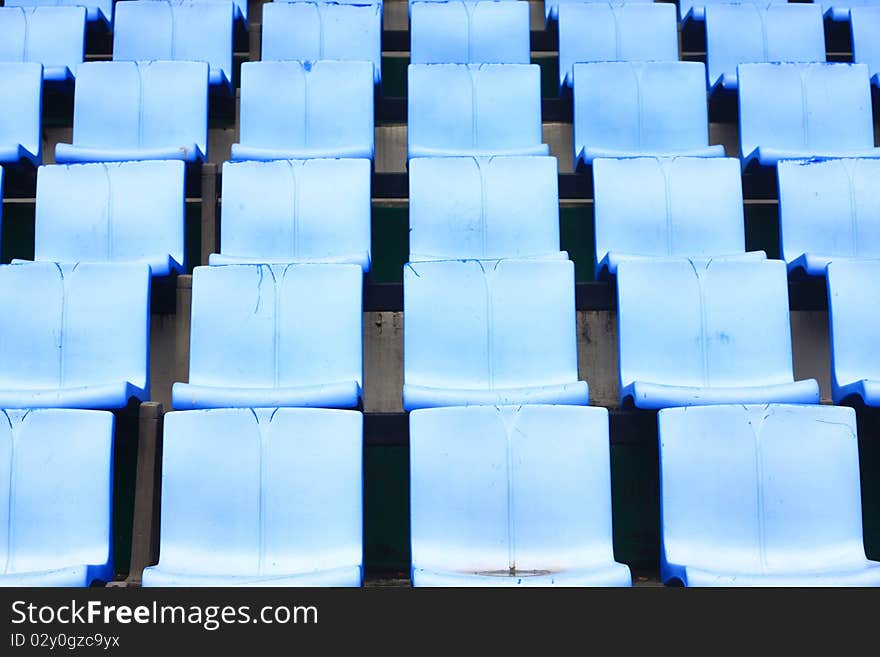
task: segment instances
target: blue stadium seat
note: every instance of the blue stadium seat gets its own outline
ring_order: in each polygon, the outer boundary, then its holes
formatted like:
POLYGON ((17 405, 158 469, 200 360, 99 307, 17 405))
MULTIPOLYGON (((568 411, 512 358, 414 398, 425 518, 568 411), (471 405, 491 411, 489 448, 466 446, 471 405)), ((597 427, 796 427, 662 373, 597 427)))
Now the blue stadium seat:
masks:
POLYGON ((842 159, 816 162, 810 161, 785 161, 778 164, 780 233, 780 243, 783 256, 790 270, 802 269, 809 275, 824 276, 826 265, 834 260, 854 258, 880 258, 880 198, 875 188, 880 175, 880 160, 842 159))
POLYGON ((27 161, 34 165, 39 165, 41 158, 42 66, 38 63, 0 63, 0 98, 2 98, 3 116, 0 122, 0 164, 16 165, 23 161, 27 161))
POLYGON ((477 406, 417 410, 410 415, 412 576, 413 586, 631 586, 631 576, 628 567, 613 560, 608 412, 605 408, 538 405, 517 406, 477 406))
POLYGON ((495 0, 465 1, 454 0, 447 2, 417 2, 411 6, 411 64, 476 64, 485 63, 508 64, 529 64, 531 60, 529 21, 529 6, 527 2, 504 2, 495 0))
POLYGON ((827 266, 827 283, 831 338, 832 374, 832 397, 836 404, 854 397, 860 398, 867 406, 880 407, 880 352, 877 348, 880 328, 880 304, 876 303, 880 292, 880 260, 836 260, 827 266))
POLYGON ((112 23, 113 17, 113 10, 114 0, 4 0, 5 7, 26 7, 30 8, 34 7, 55 6, 81 6, 86 8, 86 17, 88 22, 100 22, 108 26, 112 23))
POLYGON ((736 4, 715 4, 707 6, 705 13, 708 86, 713 90, 719 87, 734 91, 737 87, 737 65, 744 63, 786 62, 826 62, 824 24, 820 8, 814 4, 772 4, 765 7, 749 3, 736 4))
POLYGON ((519 404, 540 403, 586 405, 589 399, 587 383, 578 380, 573 262, 558 259, 466 260, 408 263, 404 269, 404 371, 403 404, 406 411, 425 407, 482 404, 519 404))
POLYGON ((240 142, 231 146, 231 160, 304 159, 326 157, 372 158, 374 151, 374 68, 372 63, 364 61, 325 61, 315 62, 246 62, 241 67, 240 127, 240 142))
POLYGON ((607 61, 675 61, 679 60, 678 27, 674 5, 667 3, 631 3, 616 5, 594 2, 562 3, 559 9, 559 67, 560 89, 573 86, 573 67, 575 63, 607 61))
POLYGON ((872 7, 854 7, 851 12, 851 35, 854 61, 868 66, 873 86, 880 87, 880 4, 872 7))
POLYGON ((209 264, 323 262, 356 263, 369 272, 371 241, 371 162, 365 159, 314 159, 310 160, 279 160, 267 162, 227 162, 222 166, 221 253, 210 255, 209 264))
POLYGON ((688 586, 880 586, 880 563, 866 560, 863 540, 859 461, 855 414, 851 408, 769 404, 664 409, 658 413, 661 481, 661 576, 664 581, 678 580, 688 586))
POLYGON ((0 61, 13 62, 36 62, 43 65, 43 80, 59 82, 71 79, 75 76, 76 67, 83 62, 85 50, 86 10, 82 7, 42 7, 28 8, 5 6, 0 9, 0 61))
POLYGON ((185 193, 185 164, 179 161, 144 161, 136 162, 41 166, 38 170, 35 225, 35 260, 54 262, 103 262, 140 263, 149 265, 153 276, 167 276, 173 272, 184 273, 185 193))
POLYGON ((338 4, 334 2, 271 2, 263 5, 262 32, 262 61, 308 61, 329 60, 368 61, 373 63, 374 81, 378 84, 381 80, 381 55, 382 3, 371 5, 338 4))
POLYGON ((143 570, 142 585, 183 587, 218 586, 360 586, 362 581, 362 433, 362 416, 360 412, 319 409, 224 409, 168 413, 164 421, 160 553, 159 564, 143 570))
POLYGON ((269 407, 282 406, 355 407, 359 402, 363 382, 362 351, 362 268, 351 264, 305 264, 301 265, 235 265, 195 268, 193 275, 189 383, 174 383, 172 391, 173 407, 178 410, 226 407, 269 407))
POLYGON ((0 578, 0 587, 85 587, 97 580, 106 582, 113 579, 111 540, 114 415, 110 412, 60 409, 0 410, 0 562, 5 563, 0 578))
POLYGON ((680 258, 621 262, 617 274, 619 333, 620 404, 631 402, 638 408, 656 409, 668 407, 728 403, 768 403, 772 402, 819 403, 819 386, 813 379, 795 382, 793 377, 787 273, 782 261, 691 260, 680 258))
POLYGON ((549 147, 542 143, 540 67, 536 65, 504 64, 461 65, 457 64, 410 64, 408 71, 408 158, 459 155, 549 155, 549 147))
POLYGON ((752 4, 760 7, 764 7, 774 4, 786 4, 789 0, 680 0, 679 5, 679 14, 682 22, 689 20, 700 22, 706 21, 706 9, 711 6, 731 4, 752 4))
POLYGON ((545 0, 544 4, 545 12, 545 20, 548 24, 552 20, 558 20, 559 8, 564 5, 577 4, 585 2, 594 2, 600 4, 611 4, 617 6, 625 4, 635 4, 652 3, 654 0, 545 0))
POLYGON ((631 159, 598 159, 593 163, 596 276, 616 274, 619 263, 629 260, 658 257, 688 257, 701 258, 729 256, 765 259, 764 251, 745 253, 743 197, 739 162, 731 158, 635 158, 631 159))
POLYGON ((124 408, 130 399, 149 400, 149 268, 142 265, 116 264, 82 264, 64 265, 40 262, 0 266, 0 332, 5 337, 0 342, 0 408, 67 407, 97 409, 124 408))
POLYGON ((845 157, 880 157, 880 149, 874 148, 874 137, 870 86, 867 67, 862 64, 741 64, 738 69, 740 138, 743 169, 754 163, 774 167, 780 160, 845 157))
POLYGON ((851 10, 858 8, 880 6, 880 0, 839 0, 829 0, 821 3, 825 17, 837 22, 845 22, 851 20, 851 10))
POLYGON ((591 165, 594 159, 601 157, 676 156, 724 157, 724 147, 720 145, 709 146, 708 109, 705 84, 705 66, 699 62, 598 62, 574 64, 574 146, 575 164, 591 165))
POLYGON ((192 162, 205 160, 207 156, 208 90, 208 64, 203 62, 117 62, 87 62, 78 68, 74 105, 73 144, 57 143, 55 153, 56 162, 61 163, 170 159, 192 162))
POLYGON ((118 3, 114 25, 113 61, 200 61, 209 63, 209 85, 231 86, 233 65, 233 7, 231 2, 224 3, 204 0, 128 0, 118 3))
POLYGON ((409 261, 460 259, 485 259, 556 256, 567 257, 560 249, 557 163, 555 158, 543 156, 500 156, 492 158, 417 158, 409 162, 409 261))

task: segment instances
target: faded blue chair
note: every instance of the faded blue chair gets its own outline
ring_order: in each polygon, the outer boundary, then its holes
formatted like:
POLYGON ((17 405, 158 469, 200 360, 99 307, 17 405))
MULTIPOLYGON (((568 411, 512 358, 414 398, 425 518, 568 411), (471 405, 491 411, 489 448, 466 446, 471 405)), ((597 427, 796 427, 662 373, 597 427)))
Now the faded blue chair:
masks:
POLYGON ((86 587, 96 581, 113 580, 112 551, 112 503, 114 416, 111 412, 59 409, 0 410, 0 561, 4 566, 0 573, 0 587, 86 587))
POLYGON ((876 6, 854 7, 851 11, 851 33, 853 52, 854 62, 867 64, 872 83, 875 87, 880 87, 880 1, 876 6))
POLYGON ((740 139, 743 169, 754 163, 774 167, 780 160, 791 159, 854 157, 880 157, 880 149, 874 147, 871 93, 867 67, 862 64, 743 64, 738 67, 740 139))
POLYGON ((41 161, 41 146, 42 142, 41 127, 42 97, 42 66, 38 63, 8 63, 0 62, 0 96, 3 100, 3 115, 0 121, 0 164, 17 165, 22 162, 28 162, 33 165, 39 165, 41 161))
POLYGON ((549 155, 549 147, 542 142, 540 67, 536 65, 516 64, 410 64, 408 71, 408 158, 422 157, 468 155, 549 155))
POLYGON ((83 62, 85 51, 86 11, 84 7, 69 6, 24 8, 10 6, 0 7, 0 62, 36 62, 43 65, 43 80, 58 82, 74 79, 77 66, 83 62))
POLYGON ((125 407, 131 398, 149 400, 149 298, 150 274, 148 266, 132 264, 60 264, 42 263, 18 263, 0 266, 0 302, 4 309, 0 320, 0 408, 64 407, 68 408, 113 409, 125 407))
POLYGON ((753 5, 761 7, 765 7, 769 5, 784 4, 789 0, 685 0, 679 2, 679 15, 682 22, 690 20, 697 22, 702 22, 706 20, 706 10, 710 7, 721 5, 736 4, 740 4, 753 5))
POLYGON ((141 160, 182 160, 188 162, 204 161, 207 155, 208 93, 208 64, 204 62, 161 61, 151 62, 116 62, 87 62, 78 68, 74 102, 73 144, 56 144, 55 159, 59 163, 141 160))
POLYGON ((374 158, 374 65, 366 61, 327 61, 313 62, 283 62, 265 61, 244 63, 241 68, 240 115, 240 142, 231 146, 231 160, 304 159, 326 157, 374 158))
POLYGON ((412 581, 414 586, 490 587, 499 586, 631 586, 630 568, 613 560, 608 412, 605 408, 538 405, 516 406, 476 406, 416 410, 410 416, 410 462, 412 581))
POLYGON ((28 8, 41 7, 84 7, 86 11, 86 18, 89 23, 99 22, 107 26, 111 25, 113 20, 113 12, 114 0, 4 0, 5 7, 24 7, 28 8))
POLYGON ((638 408, 657 409, 666 407, 732 403, 819 403, 819 388, 815 380, 794 381, 793 372, 786 264, 773 260, 756 261, 718 260, 696 261, 678 258, 622 262, 617 272, 619 335, 620 405, 631 403, 638 408))
POLYGON ((652 3, 654 0, 545 0, 544 4, 545 12, 545 20, 548 24, 553 20, 558 20, 559 10, 563 5, 569 5, 578 4, 586 2, 601 4, 611 4, 615 6, 619 6, 625 4, 641 4, 652 3))
POLYGON ((555 158, 544 156, 500 156, 491 158, 456 157, 444 158, 416 158, 409 162, 409 261, 535 257, 567 257, 560 249, 557 163, 555 158))
POLYGON ((343 159, 279 160, 264 162, 227 162, 223 165, 221 199, 221 254, 210 254, 209 264, 325 262, 356 263, 369 272, 371 243, 371 164, 368 159, 343 159))
POLYGON ((404 269, 404 368, 403 405, 406 410, 439 406, 521 404, 537 403, 587 405, 589 400, 587 383, 578 380, 573 262, 559 259, 465 260, 408 263, 404 269))
POLYGON ((842 159, 823 161, 783 161, 778 164, 780 243, 783 257, 790 270, 802 269, 809 275, 824 276, 827 263, 841 259, 858 258, 880 258, 880 199, 876 187, 880 174, 880 160, 860 159, 842 159))
POLYGON ((880 6, 880 0, 829 0, 821 3, 825 17, 837 22, 845 22, 851 20, 851 16, 852 10, 867 7, 871 7, 880 6))
POLYGON ((193 272, 189 383, 173 383, 172 400, 175 410, 232 407, 355 407, 359 403, 363 382, 362 349, 362 300, 363 272, 360 266, 349 264, 304 264, 300 265, 232 265, 195 268, 193 272))
POLYGON ((664 409, 658 414, 661 506, 661 576, 664 582, 679 581, 688 586, 880 586, 880 562, 866 560, 863 540, 858 445, 854 410, 840 407, 769 404, 664 409))
POLYGON ((142 586, 196 587, 209 586, 307 586, 360 587, 363 575, 362 416, 359 412, 322 409, 244 409, 172 412, 165 415, 162 466, 162 495, 159 563, 143 570, 142 586))

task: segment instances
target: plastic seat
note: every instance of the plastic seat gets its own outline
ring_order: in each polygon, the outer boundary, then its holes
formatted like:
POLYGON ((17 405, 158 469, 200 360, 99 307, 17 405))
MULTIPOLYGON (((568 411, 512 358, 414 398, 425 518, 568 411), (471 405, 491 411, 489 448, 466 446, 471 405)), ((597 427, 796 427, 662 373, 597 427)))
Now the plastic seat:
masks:
POLYGON ((416 410, 410 416, 412 576, 413 586, 631 586, 629 567, 613 561, 608 410, 600 408, 528 405, 524 406, 478 406, 416 410))
POLYGON ((687 0, 689 1, 679 2, 679 15, 682 22, 689 20, 698 22, 702 22, 706 20, 706 9, 711 6, 735 4, 742 5, 754 5, 760 7, 766 7, 770 5, 786 4, 789 0, 687 0))
POLYGON ((410 261, 461 259, 486 259, 532 257, 567 257, 560 249, 557 163, 555 158, 538 156, 502 156, 491 158, 417 158, 409 162, 409 232, 410 261))
POLYGON ((868 7, 854 7, 851 12, 851 35, 853 47, 853 58, 855 62, 867 65, 873 86, 880 87, 880 3, 876 6, 868 7))
POLYGON ((599 62, 574 64, 574 148, 575 164, 591 165, 595 158, 606 157, 679 156, 724 157, 724 146, 709 144, 708 111, 705 84, 705 66, 699 62, 599 62))
POLYGON ((880 157, 880 149, 874 148, 874 138, 870 86, 867 67, 862 64, 741 64, 738 70, 739 91, 740 137, 743 169, 754 163, 774 167, 780 160, 795 159, 850 157, 880 157))
POLYGON ((0 164, 16 165, 23 161, 29 162, 33 165, 39 165, 41 157, 42 67, 40 63, 8 63, 0 62, 0 95, 3 99, 3 113, 0 122, 0 164))
POLYGON ((262 32, 262 61, 308 61, 329 60, 368 61, 373 64, 374 81, 377 85, 381 80, 381 37, 382 3, 357 5, 332 2, 270 2, 263 5, 262 32))
POLYGON ((173 407, 178 410, 231 407, 355 407, 359 402, 363 382, 362 349, 362 268, 349 264, 306 264, 302 265, 236 265, 194 268, 193 277, 189 383, 174 383, 172 390, 173 407))
POLYGON ((748 3, 738 4, 714 4, 706 7, 706 46, 709 89, 737 90, 737 65, 744 63, 785 62, 826 62, 824 26, 820 6, 812 4, 771 4, 766 7, 748 3))
POLYGON ((637 158, 632 159, 598 159, 593 164, 596 261, 596 276, 616 274, 619 263, 646 258, 667 257, 719 258, 723 257, 764 259, 764 251, 745 253, 743 198, 739 161, 729 158, 637 158))
POLYGON ((143 61, 156 60, 179 61, 200 61, 209 63, 209 85, 231 86, 233 65, 233 23, 234 7, 229 3, 201 0, 127 0, 118 4, 114 26, 113 61, 143 61))
POLYGON ((866 560, 863 540, 858 447, 854 410, 840 407, 770 404, 665 409, 658 413, 661 481, 661 577, 666 583, 676 579, 689 586, 880 586, 880 563, 866 560))
POLYGON ((7 7, 24 7, 28 8, 39 7, 84 7, 86 10, 86 18, 89 23, 98 22, 108 26, 112 24, 114 0, 5 0, 4 5, 7 7))
POLYGON ((241 66, 240 142, 231 146, 232 160, 304 159, 326 157, 372 158, 374 151, 374 75, 372 63, 364 61, 275 62, 246 62, 241 66))
POLYGON ((158 565, 143 569, 143 586, 197 587, 202 586, 361 586, 362 579, 362 416, 359 412, 321 409, 269 408, 173 412, 165 415, 162 466, 162 492, 160 556, 158 565))
POLYGON ((25 8, 8 6, 0 8, 0 61, 15 62, 36 62, 43 65, 43 80, 59 82, 71 79, 75 76, 76 67, 83 62, 85 50, 86 8, 70 6, 25 8))
POLYGON ((595 2, 565 3, 559 7, 559 65, 560 89, 573 86, 573 67, 575 63, 607 61, 679 61, 678 28, 674 4, 636 2, 618 5, 595 2))
POLYGON ((844 0, 839 4, 833 0, 821 3, 825 17, 837 22, 843 22, 850 21, 852 16, 852 10, 868 7, 874 7, 880 5, 880 1, 876 0, 844 0))
POLYGON ((149 268, 142 265, 116 264, 94 264, 18 263, 0 267, 0 303, 4 309, 0 319, 0 408, 68 407, 94 409, 124 408, 131 398, 149 400, 149 268))
POLYGON ((145 161, 137 162, 42 166, 38 169, 35 226, 35 260, 55 262, 107 262, 140 263, 149 265, 153 276, 166 276, 174 272, 185 273, 184 250, 185 216, 184 206, 185 164, 179 161, 145 161))
POLYGON ((208 90, 208 64, 203 62, 88 62, 78 68, 74 106, 73 144, 56 144, 55 159, 59 163, 141 160, 183 160, 187 162, 204 161, 207 156, 208 90))
POLYGON ((677 406, 735 403, 819 403, 819 386, 813 379, 794 382, 793 376, 787 276, 784 262, 772 260, 760 261, 659 259, 622 262, 617 271, 619 336, 620 404, 631 403, 639 408, 654 409, 677 406))
POLYGON ((506 2, 494 0, 480 1, 418 2, 411 6, 411 64, 477 64, 484 63, 507 64, 527 64, 531 62, 529 7, 528 2, 506 2))
POLYGON ((408 263, 404 269, 404 307, 405 311, 403 404, 406 411, 425 407, 482 404, 523 404, 540 403, 586 405, 589 399, 587 383, 578 380, 573 262, 559 258, 485 261, 467 260, 408 263))
POLYGON ((616 6, 636 4, 641 4, 652 3, 654 0, 545 0, 544 4, 545 10, 545 20, 548 24, 553 20, 558 20, 559 8, 564 5, 572 5, 587 2, 601 4, 610 4, 616 6))
POLYGON ((780 242, 783 256, 790 270, 802 269, 809 275, 824 276, 827 263, 841 259, 858 258, 880 258, 880 199, 876 192, 876 182, 880 176, 880 160, 843 159, 820 162, 804 161, 785 161, 778 164, 780 232, 780 242))
POLYGON ((0 410, 0 561, 0 587, 85 587, 97 580, 106 582, 113 579, 111 544, 114 416, 111 412, 58 409, 29 409, 25 410, 0 410))

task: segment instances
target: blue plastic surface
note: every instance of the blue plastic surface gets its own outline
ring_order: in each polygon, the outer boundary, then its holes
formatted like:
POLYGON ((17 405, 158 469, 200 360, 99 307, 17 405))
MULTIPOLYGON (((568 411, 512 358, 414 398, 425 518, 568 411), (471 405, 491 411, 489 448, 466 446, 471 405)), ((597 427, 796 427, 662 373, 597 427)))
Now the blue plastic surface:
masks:
POLYGON ((0 319, 0 408, 58 407, 100 409, 124 408, 131 397, 144 401, 149 399, 149 365, 150 275, 147 265, 99 264, 59 265, 55 263, 18 263, 0 266, 0 303, 4 309, 0 319))
POLYGON ((41 158, 42 66, 38 63, 0 63, 0 96, 3 100, 3 114, 0 123, 0 164, 15 165, 24 160, 38 166, 41 158))
POLYGON ((362 348, 362 268, 351 264, 304 264, 300 265, 233 265, 195 268, 193 272, 189 383, 174 383, 171 402, 177 411, 202 408, 300 406, 345 408, 357 406, 363 383, 362 348))
POLYGON ((540 403, 586 405, 589 399, 587 383, 578 380, 573 262, 559 258, 485 261, 465 260, 410 263, 404 267, 404 370, 403 403, 405 409, 480 404, 523 404, 540 403))
POLYGON ((112 23, 114 0, 5 0, 4 5, 7 7, 28 7, 81 6, 86 8, 86 17, 88 22, 101 22, 108 26, 112 23))
POLYGON ((43 65, 43 79, 49 81, 65 81, 74 77, 77 65, 83 62, 85 50, 86 11, 83 7, 41 7, 29 8, 7 6, 0 8, 0 61, 17 62, 36 62, 43 65))
POLYGON ((409 261, 460 259, 485 259, 531 257, 567 257, 560 249, 557 163, 555 158, 542 156, 501 156, 492 158, 417 158, 409 162, 409 261))
POLYGON ((64 586, 88 587, 94 580, 109 581, 113 579, 111 545, 114 415, 108 412, 58 409, 0 410, 0 564, 0 587, 64 586))
POLYGON ((875 6, 867 7, 854 7, 851 12, 851 35, 854 61, 868 66, 873 86, 880 87, 880 3, 875 6))
POLYGON ((413 586, 631 586, 629 567, 613 561, 608 412, 605 408, 537 405, 517 406, 478 406, 417 410, 410 415, 412 576, 413 586))
POLYGON ((661 577, 666 583, 675 578, 688 586, 880 586, 880 563, 866 560, 863 541, 858 446, 854 411, 848 407, 771 405, 663 409, 658 415, 661 482, 661 577))
POLYGON ((35 221, 35 260, 55 262, 105 262, 140 263, 149 265, 153 276, 167 276, 172 272, 185 273, 184 250, 185 216, 185 164, 179 161, 143 161, 136 162, 41 166, 38 170, 35 221))
POLYGON ((784 262, 774 260, 756 261, 719 260, 695 261, 679 258, 622 262, 617 273, 619 336, 620 404, 631 402, 638 408, 657 409, 666 407, 732 403, 819 403, 819 386, 813 379, 794 382, 793 376, 787 274, 784 262))
POLYGON ((545 0, 544 4, 545 12, 545 21, 549 24, 551 20, 558 20, 559 8, 564 5, 578 4, 586 2, 602 4, 611 4, 615 6, 620 6, 624 4, 639 4, 652 3, 654 0, 545 0))
POLYGON ((793 159, 852 157, 880 157, 880 150, 874 147, 871 93, 867 67, 862 64, 741 64, 738 69, 740 138, 743 169, 755 162, 765 166, 775 166, 780 160, 793 159))
POLYGON ((574 164, 591 165, 594 159, 602 157, 677 156, 724 157, 724 146, 709 144, 708 110, 705 83, 705 66, 699 62, 599 62, 574 64, 574 164))
POLYGON ((459 155, 549 155, 549 147, 542 142, 540 69, 538 65, 512 64, 432 64, 410 64, 408 71, 408 158, 459 155))
POLYGON ((765 7, 769 5, 786 4, 789 0, 687 0, 679 2, 679 15, 682 22, 689 20, 700 22, 706 21, 706 8, 710 6, 733 4, 740 4, 755 5, 761 7, 765 7))
POLYGON ((362 579, 362 416, 360 412, 319 409, 268 408, 173 412, 165 415, 162 466, 162 498, 159 564, 143 570, 143 586, 360 586, 362 579))
POLYGON ((326 60, 312 63, 260 61, 244 63, 241 68, 240 115, 240 142, 231 146, 232 160, 306 159, 324 157, 344 157, 372 159, 374 151, 374 66, 368 61, 343 62, 326 60))
POLYGON ((835 0, 821 3, 825 17, 837 22, 845 22, 851 20, 851 13, 852 9, 867 7, 874 7, 880 5, 880 0, 842 0, 838 2, 835 0))
POLYGON ((371 230, 371 162, 365 159, 314 159, 310 160, 281 160, 266 162, 228 162, 223 164, 221 219, 221 253, 210 255, 209 264, 323 262, 352 263, 360 265, 366 273, 370 268, 371 230))

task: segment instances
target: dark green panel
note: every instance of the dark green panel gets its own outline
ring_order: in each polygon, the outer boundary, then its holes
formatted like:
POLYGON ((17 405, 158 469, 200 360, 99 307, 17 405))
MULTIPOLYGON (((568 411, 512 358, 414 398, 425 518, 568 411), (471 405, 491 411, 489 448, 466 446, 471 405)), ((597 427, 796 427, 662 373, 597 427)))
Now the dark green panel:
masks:
POLYGON ((372 256, 371 281, 379 283, 402 282, 403 266, 408 261, 409 247, 409 222, 407 206, 374 206, 372 212, 372 241, 371 250, 372 256))
POLYGON ((120 578, 126 576, 130 568, 136 475, 138 447, 138 413, 137 404, 130 404, 127 408, 115 413, 116 419, 114 448, 113 499, 113 554, 114 570, 120 578))
POLYGON ((533 58, 533 63, 539 65, 541 70, 541 93, 543 98, 557 98, 559 95, 559 72, 558 61, 555 56, 537 56, 533 58))
POLYGON ((409 574, 410 559, 409 472, 409 452, 406 446, 375 446, 365 448, 364 461, 364 556, 367 570, 374 572, 397 572, 409 574))
POLYGON ((187 271, 191 274, 194 266, 208 263, 200 263, 201 253, 201 207, 200 203, 187 203, 185 207, 185 255, 187 266, 187 271))
POLYGON ((409 57, 382 57, 382 95, 385 97, 395 97, 402 98, 407 96, 407 70, 409 62, 409 57))
POLYGON ((859 448, 862 495, 863 521, 863 532, 866 554, 869 559, 880 560, 880 435, 877 431, 879 424, 876 419, 872 422, 859 422, 859 448))
POLYGON ((35 205, 28 203, 17 203, 13 204, 3 203, 2 232, 0 239, 0 262, 7 264, 14 258, 32 260, 34 255, 34 247, 35 229, 34 225, 35 205))
POLYGON ((660 536, 659 466, 657 446, 639 444, 620 444, 611 446, 613 529, 614 555, 617 561, 628 564, 636 570, 656 572, 659 568, 660 536))
POLYGON ((764 250, 770 259, 780 259, 780 249, 778 215, 778 206, 774 204, 746 204, 745 209, 745 227, 746 247, 747 251, 764 250))
POLYGON ((568 252, 570 258, 575 262, 575 275, 578 282, 594 281, 594 233, 593 204, 575 206, 560 208, 560 235, 561 249, 568 252))

